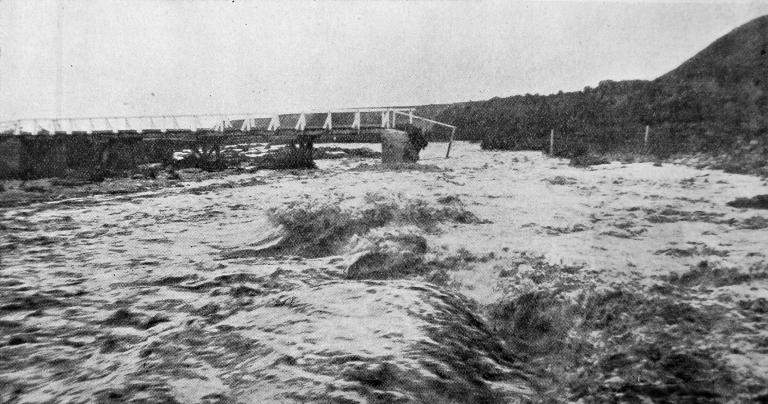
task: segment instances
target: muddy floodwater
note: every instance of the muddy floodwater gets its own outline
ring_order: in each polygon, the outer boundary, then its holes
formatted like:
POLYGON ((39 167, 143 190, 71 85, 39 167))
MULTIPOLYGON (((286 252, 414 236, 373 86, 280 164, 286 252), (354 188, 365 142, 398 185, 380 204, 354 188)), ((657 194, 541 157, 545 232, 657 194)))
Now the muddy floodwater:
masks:
MULTIPOLYGON (((768 193, 768 184, 761 178, 671 164, 617 163, 580 169, 534 152, 490 152, 460 141, 445 160, 445 143, 429 144, 417 168, 383 169, 375 159, 352 158, 319 160, 317 171, 256 171, 127 195, 98 195, 0 208, 0 403, 195 402, 402 402, 655 401, 667 396, 695 402, 750 401, 768 393, 768 300, 768 210, 730 208, 726 203, 736 198, 768 193)), ((342 145, 376 149, 378 145, 342 145)))

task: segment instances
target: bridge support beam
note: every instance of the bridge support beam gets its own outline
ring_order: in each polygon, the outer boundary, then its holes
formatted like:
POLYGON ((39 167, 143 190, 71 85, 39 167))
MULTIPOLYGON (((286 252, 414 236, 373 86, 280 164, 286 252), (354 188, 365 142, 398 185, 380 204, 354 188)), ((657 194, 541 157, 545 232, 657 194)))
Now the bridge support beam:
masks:
POLYGON ((250 131, 252 127, 252 123, 253 119, 249 117, 248 117, 243 120, 243 124, 241 125, 240 130, 243 132, 248 132, 250 131))
POLYGON ((352 126, 353 129, 357 129, 359 133, 359 131, 361 127, 361 114, 359 110, 354 113, 354 117, 353 121, 352 126))
POLYGON ((306 127, 306 117, 304 113, 300 113, 295 129, 298 131, 304 131, 306 127))
POLYGON ((384 128, 390 128, 390 113, 389 109, 381 112, 381 127, 384 128))
POLYGON ((328 130, 331 131, 333 130, 332 117, 332 112, 329 111, 325 121, 324 124, 323 128, 328 130))
POLYGON ((271 131, 275 131, 280 128, 280 122, 279 115, 273 115, 271 119, 267 130, 271 131))

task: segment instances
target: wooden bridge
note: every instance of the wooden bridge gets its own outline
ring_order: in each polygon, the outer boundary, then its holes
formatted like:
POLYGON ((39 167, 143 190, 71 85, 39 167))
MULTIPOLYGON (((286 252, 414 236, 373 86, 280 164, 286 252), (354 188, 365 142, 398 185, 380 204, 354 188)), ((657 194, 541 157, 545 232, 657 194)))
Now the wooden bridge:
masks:
POLYGON ((35 177, 59 175, 68 169, 88 167, 132 167, 143 163, 172 160, 174 150, 191 149, 204 158, 217 160, 222 146, 226 144, 249 142, 289 143, 298 140, 306 141, 327 135, 334 141, 338 135, 344 141, 377 141, 382 131, 399 127, 404 124, 412 124, 425 129, 435 125, 450 129, 450 138, 446 155, 448 157, 455 132, 454 126, 415 115, 414 108, 380 108, 358 108, 276 114, 261 113, 83 117, 79 118, 34 118, 0 122, 0 178, 26 176, 35 177))

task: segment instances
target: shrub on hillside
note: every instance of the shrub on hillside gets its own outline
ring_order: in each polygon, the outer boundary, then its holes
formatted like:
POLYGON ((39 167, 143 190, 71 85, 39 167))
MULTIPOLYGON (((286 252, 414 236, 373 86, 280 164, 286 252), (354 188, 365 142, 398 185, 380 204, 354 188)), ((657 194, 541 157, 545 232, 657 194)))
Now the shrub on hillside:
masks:
POLYGON ((590 154, 584 154, 571 158, 569 165, 576 167, 586 167, 594 165, 610 164, 609 160, 590 154))
POLYGON ((601 82, 597 88, 586 88, 582 91, 547 95, 524 95, 463 104, 448 108, 436 118, 456 125, 458 135, 465 139, 482 139, 482 149, 521 150, 540 150, 548 148, 550 130, 555 129, 555 149, 560 144, 570 144, 570 138, 578 138, 596 153, 615 152, 649 153, 664 158, 676 153, 702 152, 711 153, 728 152, 736 149, 736 140, 741 136, 752 139, 763 138, 768 130, 768 120, 759 117, 766 116, 768 105, 763 99, 755 101, 744 90, 702 86, 696 82, 656 81, 601 82), (645 125, 651 128, 648 145, 644 141, 645 125))

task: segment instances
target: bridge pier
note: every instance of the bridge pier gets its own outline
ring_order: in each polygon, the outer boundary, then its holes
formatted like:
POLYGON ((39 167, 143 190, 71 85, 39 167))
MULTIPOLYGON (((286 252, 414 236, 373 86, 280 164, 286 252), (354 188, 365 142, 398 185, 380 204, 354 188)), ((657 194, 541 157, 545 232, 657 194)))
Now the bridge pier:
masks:
POLYGON ((414 163, 418 161, 421 149, 418 147, 424 147, 426 142, 422 145, 416 145, 412 139, 412 136, 423 136, 419 130, 412 133, 408 133, 400 130, 388 129, 381 134, 382 154, 382 163, 387 164, 414 163))
POLYGON ((159 140, 146 141, 139 136, 120 136, 97 141, 95 143, 95 150, 99 153, 100 157, 99 166, 103 168, 124 169, 130 169, 142 164, 160 162, 166 163, 172 161, 173 149, 171 142, 167 141, 159 140))

